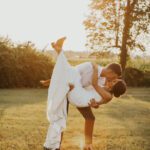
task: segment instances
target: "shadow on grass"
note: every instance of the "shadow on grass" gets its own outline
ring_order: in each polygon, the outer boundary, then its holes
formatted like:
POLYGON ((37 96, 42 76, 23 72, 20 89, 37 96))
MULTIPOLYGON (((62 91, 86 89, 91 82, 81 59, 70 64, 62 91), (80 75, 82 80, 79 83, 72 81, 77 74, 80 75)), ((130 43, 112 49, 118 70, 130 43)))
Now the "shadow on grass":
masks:
POLYGON ((108 115, 120 121, 123 120, 121 121, 125 121, 125 123, 127 123, 126 120, 129 119, 133 121, 134 121, 135 118, 141 120, 143 118, 147 117, 148 114, 150 114, 150 110, 148 106, 139 104, 140 103, 131 104, 133 105, 127 104, 117 104, 117 103, 112 105, 111 104, 110 109, 108 108, 110 111, 107 112, 108 115))
POLYGON ((5 109, 9 109, 11 107, 21 107, 25 105, 30 105, 39 103, 43 103, 47 101, 47 89, 1 89, 0 92, 0 119, 1 119, 4 113, 5 109))
POLYGON ((150 128, 149 123, 148 116, 150 113, 150 106, 148 100, 143 98, 143 99, 138 98, 140 97, 136 97, 133 95, 129 96, 125 96, 119 100, 120 102, 113 103, 108 106, 107 116, 114 119, 122 126, 129 131, 129 136, 138 136, 142 137, 146 140, 148 141, 148 137, 150 136, 150 128), (122 102, 123 101, 125 102, 122 102))

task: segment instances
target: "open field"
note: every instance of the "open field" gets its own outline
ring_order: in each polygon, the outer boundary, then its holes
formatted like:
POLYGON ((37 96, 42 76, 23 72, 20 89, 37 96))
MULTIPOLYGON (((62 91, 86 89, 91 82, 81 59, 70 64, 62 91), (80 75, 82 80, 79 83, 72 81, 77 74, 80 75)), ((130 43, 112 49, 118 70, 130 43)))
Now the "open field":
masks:
MULTIPOLYGON (((94 133, 94 150, 150 150, 150 88, 129 88, 127 94, 118 100, 115 99, 107 105, 103 105, 98 109, 94 111, 96 118, 94 133)), ((48 121, 46 119, 46 105, 47 89, 1 89, 0 92, 0 150, 42 150, 42 145, 44 141, 48 125, 48 121)), ((65 132, 64 139, 62 145, 62 150, 78 150, 82 147, 83 143, 83 135, 84 121, 82 117, 76 109, 72 106, 70 106, 68 121, 68 127, 65 132)))

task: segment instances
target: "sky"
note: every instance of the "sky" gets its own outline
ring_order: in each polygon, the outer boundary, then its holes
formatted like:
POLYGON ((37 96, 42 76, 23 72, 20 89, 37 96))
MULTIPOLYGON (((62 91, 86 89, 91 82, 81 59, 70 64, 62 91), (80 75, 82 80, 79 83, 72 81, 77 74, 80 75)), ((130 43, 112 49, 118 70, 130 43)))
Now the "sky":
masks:
MULTIPOLYGON (((50 42, 54 41, 60 37, 64 36, 68 37, 64 45, 64 50, 69 50, 80 51, 89 50, 85 47, 86 41, 86 35, 85 30, 83 24, 84 19, 85 20, 86 16, 89 12, 88 4, 90 3, 90 0, 0 0, 0 19, 1 17, 0 26, 0 36, 4 37, 8 36, 13 42, 17 43, 21 43, 29 41, 33 42, 38 49, 51 49, 50 42)), ((150 55, 150 42, 147 42, 146 47, 146 54, 150 55)), ((142 55, 142 53, 134 51, 134 54, 142 55)), ((149 37, 148 39, 150 39, 150 35, 149 37)))
POLYGON ((37 48, 42 49, 45 47, 50 48, 50 43, 60 37, 64 36, 68 37, 63 49, 69 50, 73 50, 80 51, 85 50, 86 35, 84 30, 83 21, 85 17, 88 10, 88 6, 89 0, 0 0, 0 19, 1 17, 0 26, 0 36, 8 36, 12 41, 16 43, 20 43, 28 41, 34 42, 37 48))

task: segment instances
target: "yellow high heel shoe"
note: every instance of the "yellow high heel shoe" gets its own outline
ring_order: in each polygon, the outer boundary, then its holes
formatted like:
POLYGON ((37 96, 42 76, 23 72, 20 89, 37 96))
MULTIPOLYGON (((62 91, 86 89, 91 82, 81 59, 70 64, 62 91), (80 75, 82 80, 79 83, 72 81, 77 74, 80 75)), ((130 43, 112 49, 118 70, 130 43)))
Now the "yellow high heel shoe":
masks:
POLYGON ((64 42, 66 39, 66 37, 63 37, 59 39, 55 42, 52 42, 51 45, 56 51, 58 54, 61 52, 64 42))

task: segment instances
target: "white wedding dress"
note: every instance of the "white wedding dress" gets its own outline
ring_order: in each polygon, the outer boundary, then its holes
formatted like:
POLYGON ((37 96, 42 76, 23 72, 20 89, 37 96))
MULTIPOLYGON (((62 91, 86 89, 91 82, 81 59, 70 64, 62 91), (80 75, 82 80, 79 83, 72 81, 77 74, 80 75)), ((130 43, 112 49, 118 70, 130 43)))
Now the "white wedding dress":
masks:
POLYGON ((95 90, 92 86, 85 88, 82 87, 81 80, 81 76, 79 72, 76 68, 76 67, 70 65, 67 60, 63 52, 63 51, 58 55, 57 59, 56 64, 55 64, 51 79, 51 82, 48 91, 48 112, 47 110, 48 115, 48 119, 51 120, 50 118, 52 117, 52 118, 56 115, 62 115, 65 113, 66 115, 66 108, 67 102, 66 98, 68 98, 69 102, 73 105, 77 107, 88 107, 89 103, 91 99, 95 99, 98 103, 102 98, 101 97, 95 90), (73 91, 72 89, 69 93, 69 84, 73 84, 74 86, 73 91))
POLYGON ((48 120, 49 120, 51 124, 49 128, 44 146, 50 148, 58 148, 60 144, 61 134, 62 130, 66 128, 67 112, 67 98, 71 104, 77 107, 87 107, 91 99, 95 99, 98 102, 102 99, 100 95, 97 93, 93 87, 83 88, 81 82, 81 76, 79 72, 76 67, 71 66, 68 62, 63 52, 63 51, 58 55, 57 59, 51 78, 50 87, 49 85, 48 93, 47 114, 48 120), (74 88, 70 91, 69 92, 70 89, 69 84, 73 84, 74 88))

